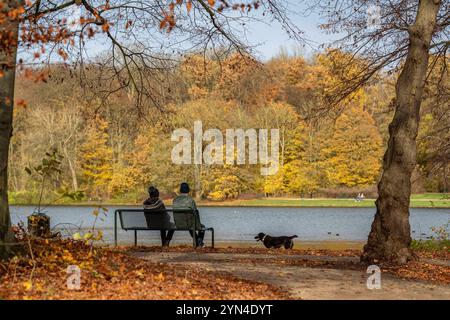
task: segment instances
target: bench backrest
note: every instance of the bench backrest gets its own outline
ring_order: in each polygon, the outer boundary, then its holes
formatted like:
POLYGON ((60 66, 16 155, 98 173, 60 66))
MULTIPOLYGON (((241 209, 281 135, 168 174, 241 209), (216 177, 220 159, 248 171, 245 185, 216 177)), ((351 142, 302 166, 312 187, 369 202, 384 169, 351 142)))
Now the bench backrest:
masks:
POLYGON ((148 228, 153 229, 167 228, 168 229, 173 228, 170 223, 170 218, 169 213, 165 210, 145 210, 144 208, 144 214, 148 228))
MULTIPOLYGON (((175 225, 177 229, 192 229, 193 227, 195 212, 189 209, 185 210, 174 210, 166 208, 166 210, 155 210, 133 209, 122 209, 116 210, 119 216, 120 222, 122 229, 141 230, 147 230, 172 229, 175 227, 170 222, 170 214, 173 214, 175 225)), ((197 230, 200 226, 197 222, 197 230)))
POLYGON ((196 230, 200 229, 201 225, 198 218, 197 217, 197 212, 196 212, 191 209, 175 209, 177 210, 173 210, 173 214, 176 227, 180 229, 193 229, 195 223, 196 230))

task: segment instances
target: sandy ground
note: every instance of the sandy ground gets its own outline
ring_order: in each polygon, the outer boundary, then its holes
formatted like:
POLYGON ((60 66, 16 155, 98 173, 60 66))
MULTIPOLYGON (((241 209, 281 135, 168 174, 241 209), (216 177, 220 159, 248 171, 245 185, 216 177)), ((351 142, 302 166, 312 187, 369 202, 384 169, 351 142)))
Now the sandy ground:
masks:
MULTIPOLYGON (((450 299, 450 286, 436 284, 420 281, 404 280, 388 274, 381 274, 381 289, 368 290, 366 284, 369 275, 363 271, 326 268, 316 267, 286 266, 270 264, 270 260, 275 256, 260 254, 199 253, 157 252, 138 252, 134 254, 141 258, 154 262, 174 264, 190 264, 209 271, 230 273, 239 278, 268 283, 281 287, 295 299, 384 299, 450 299), (261 259, 262 263, 255 263, 254 258, 261 259), (268 259, 267 263, 263 263, 264 259, 268 259)), ((300 259, 328 261, 357 262, 358 258, 348 257, 306 256, 301 255, 276 255, 280 259, 300 259)))

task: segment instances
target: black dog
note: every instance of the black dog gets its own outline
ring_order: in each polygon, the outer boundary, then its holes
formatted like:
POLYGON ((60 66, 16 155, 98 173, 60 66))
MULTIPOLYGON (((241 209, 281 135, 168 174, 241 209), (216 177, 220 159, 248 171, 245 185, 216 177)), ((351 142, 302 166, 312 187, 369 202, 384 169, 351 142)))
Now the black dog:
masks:
POLYGON ((258 241, 262 241, 266 248, 281 248, 283 245, 285 249, 292 249, 293 247, 293 239, 298 237, 297 235, 289 236, 272 237, 263 233, 260 233, 254 238, 258 241))

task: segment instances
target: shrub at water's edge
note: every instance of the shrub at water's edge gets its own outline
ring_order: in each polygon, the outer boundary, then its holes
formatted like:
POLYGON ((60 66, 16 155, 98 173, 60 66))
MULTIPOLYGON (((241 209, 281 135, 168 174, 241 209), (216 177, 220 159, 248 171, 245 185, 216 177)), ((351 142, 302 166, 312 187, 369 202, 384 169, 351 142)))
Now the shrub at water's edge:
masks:
POLYGON ((424 250, 439 251, 439 250, 450 251, 450 232, 449 228, 450 224, 450 220, 445 224, 441 226, 433 227, 432 226, 431 230, 433 234, 430 239, 422 240, 423 239, 417 240, 413 240, 410 246, 414 249, 424 250))

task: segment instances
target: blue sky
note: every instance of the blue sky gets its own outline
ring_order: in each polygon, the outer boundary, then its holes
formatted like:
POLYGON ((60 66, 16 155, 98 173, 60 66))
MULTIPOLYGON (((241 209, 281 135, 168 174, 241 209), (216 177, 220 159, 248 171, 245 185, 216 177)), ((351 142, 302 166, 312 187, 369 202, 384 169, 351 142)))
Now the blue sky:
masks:
MULTIPOLYGON (((304 37, 310 40, 308 45, 289 38, 288 34, 283 29, 279 22, 274 20, 270 15, 262 16, 263 10, 256 11, 256 17, 265 22, 253 21, 246 25, 246 32, 242 34, 244 41, 255 47, 253 51, 259 60, 266 61, 280 53, 282 48, 289 53, 299 53, 305 56, 309 56, 317 50, 319 50, 319 44, 328 43, 337 37, 337 35, 330 35, 319 29, 319 24, 325 20, 317 14, 313 14, 305 15, 303 12, 305 8, 304 2, 294 1, 286 0, 282 3, 287 6, 286 12, 289 12, 289 17, 292 23, 300 30, 304 31, 304 37)), ((110 47, 110 42, 103 37, 98 36, 92 41, 88 42, 87 49, 88 59, 93 58, 105 50, 110 47)), ((52 61, 59 60, 58 55, 52 61)), ((26 53, 21 56, 28 56, 26 53)))
MULTIPOLYGON (((315 52, 314 51, 319 49, 319 45, 323 43, 327 43, 338 37, 335 35, 329 35, 319 29, 319 24, 325 20, 317 14, 312 14, 306 15, 301 12, 305 10, 305 5, 286 0, 283 5, 288 5, 286 9, 289 14, 289 18, 294 25, 304 32, 304 37, 310 40, 309 45, 305 45, 293 39, 290 39, 288 35, 278 21, 274 21, 269 15, 262 17, 262 10, 257 12, 257 17, 265 22, 254 21, 246 25, 246 32, 243 36, 250 45, 255 46, 254 51, 257 57, 265 62, 279 53, 282 47, 289 52, 299 52, 303 55, 308 56, 315 52)), ((89 44, 90 55, 95 55, 107 47, 106 42, 98 37, 95 44, 89 44)))
POLYGON ((323 18, 316 14, 311 14, 307 16, 299 12, 305 7, 301 5, 289 14, 289 17, 295 26, 299 29, 304 32, 304 37, 308 39, 309 45, 304 46, 294 39, 290 39, 287 33, 283 30, 281 25, 276 21, 271 21, 266 19, 267 23, 253 23, 248 26, 249 31, 247 37, 250 43, 254 45, 260 44, 256 49, 259 58, 263 60, 267 60, 279 53, 282 46, 289 51, 300 48, 300 52, 305 55, 309 55, 319 48, 319 44, 328 43, 338 38, 338 35, 333 35, 327 34, 319 28, 319 23, 324 22, 323 18))

